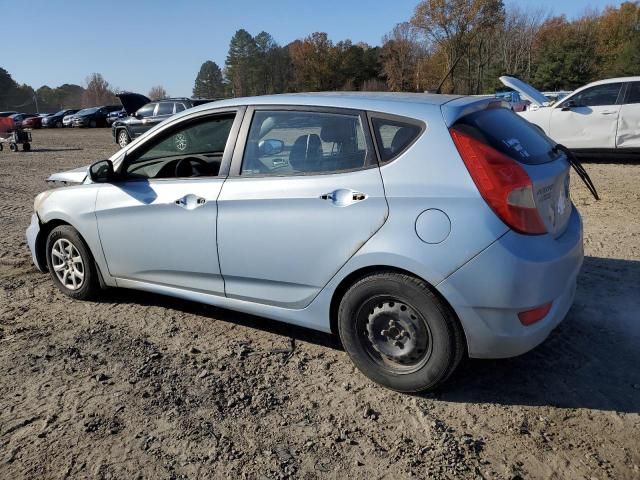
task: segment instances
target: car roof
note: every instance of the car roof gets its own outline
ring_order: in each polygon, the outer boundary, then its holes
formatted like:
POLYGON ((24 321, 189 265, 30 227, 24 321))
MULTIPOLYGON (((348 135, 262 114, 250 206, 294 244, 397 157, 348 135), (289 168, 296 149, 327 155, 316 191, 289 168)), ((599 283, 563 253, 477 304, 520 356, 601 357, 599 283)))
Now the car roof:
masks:
POLYGON ((466 98, 473 103, 472 97, 464 97, 457 95, 450 95, 419 93, 378 92, 314 92, 312 93, 295 93, 234 98, 210 102, 193 108, 186 112, 193 112, 211 110, 220 108, 253 105, 303 106, 343 108, 361 110, 376 111, 401 115, 416 116, 416 112, 433 111, 431 107, 437 108, 451 101, 466 98))
POLYGON ((619 77, 600 80, 590 83, 579 89, 587 87, 605 84, 625 82, 640 82, 640 76, 630 76, 628 77, 619 77))

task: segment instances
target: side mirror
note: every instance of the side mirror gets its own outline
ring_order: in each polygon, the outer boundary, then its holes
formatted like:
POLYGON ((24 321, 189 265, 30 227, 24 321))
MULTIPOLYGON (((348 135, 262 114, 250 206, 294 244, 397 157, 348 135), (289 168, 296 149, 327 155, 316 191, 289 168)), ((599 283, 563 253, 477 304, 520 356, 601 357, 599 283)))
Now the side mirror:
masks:
POLYGON ((260 155, 276 155, 280 153, 284 150, 284 142, 280 140, 276 139, 267 139, 259 142, 258 147, 260 155))
POLYGON ((91 165, 89 169, 89 173, 91 180, 95 183, 108 183, 114 180, 115 175, 113 167, 113 164, 111 160, 101 160, 91 165))
POLYGON ((575 102, 570 100, 564 103, 561 108, 562 111, 568 111, 577 106, 575 102))
POLYGON ((144 117, 140 113, 136 112, 134 115, 135 118, 139 120, 143 119, 144 117))

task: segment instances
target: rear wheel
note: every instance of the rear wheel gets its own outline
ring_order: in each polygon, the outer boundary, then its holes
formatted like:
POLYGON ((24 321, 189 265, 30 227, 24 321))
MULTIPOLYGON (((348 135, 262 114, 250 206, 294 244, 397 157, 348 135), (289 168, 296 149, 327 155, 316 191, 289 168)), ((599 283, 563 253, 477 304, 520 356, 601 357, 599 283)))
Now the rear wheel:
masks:
POLYGON ((10 143, 10 145, 9 147, 12 152, 17 152, 18 150, 18 145, 15 143, 10 143))
POLYGON ((126 147, 130 141, 130 140, 129 136, 126 130, 123 129, 118 132, 118 136, 117 137, 119 146, 122 148, 126 147))
POLYGON ((26 142, 23 145, 23 151, 28 152, 30 151, 30 143, 26 142))
POLYGON ((63 126, 62 122, 61 121, 57 121, 59 122, 56 122, 55 127, 58 128, 62 128, 63 126))
POLYGON ((90 120, 89 125, 90 128, 95 128, 97 127, 97 123, 96 120, 90 120))
POLYGON ((448 378, 458 365, 464 352, 463 333, 453 313, 429 288, 425 282, 408 275, 388 272, 368 276, 355 283, 345 294, 340 304, 338 315, 339 332, 344 347, 356 366, 370 379, 391 389, 403 392, 415 392, 433 389, 440 385, 448 378))
POLYGON ((46 245, 47 265, 52 278, 58 289, 70 297, 78 299, 86 299, 92 297, 100 289, 95 264, 88 248, 76 230, 68 225, 62 225, 53 229, 49 234, 46 245))

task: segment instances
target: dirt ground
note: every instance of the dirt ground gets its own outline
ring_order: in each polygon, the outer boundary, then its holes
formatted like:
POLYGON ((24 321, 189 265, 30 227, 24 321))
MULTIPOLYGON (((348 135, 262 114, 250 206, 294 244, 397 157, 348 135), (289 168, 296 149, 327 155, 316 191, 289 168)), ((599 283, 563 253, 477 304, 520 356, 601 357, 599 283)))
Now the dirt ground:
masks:
POLYGON ((97 302, 75 302, 59 293, 48 276, 34 270, 24 239, 35 194, 47 188, 44 179, 52 172, 78 167, 106 157, 116 150, 108 129, 35 131, 32 153, 0 152, 0 478, 191 478, 325 478, 400 479, 404 478, 545 479, 640 479, 640 164, 590 163, 586 166, 604 198, 596 203, 574 176, 572 194, 585 222, 585 260, 574 305, 566 319, 543 345, 520 358, 498 361, 466 361, 440 393, 418 396, 397 394, 374 385, 357 372, 334 338, 259 318, 145 293, 110 290, 97 302))

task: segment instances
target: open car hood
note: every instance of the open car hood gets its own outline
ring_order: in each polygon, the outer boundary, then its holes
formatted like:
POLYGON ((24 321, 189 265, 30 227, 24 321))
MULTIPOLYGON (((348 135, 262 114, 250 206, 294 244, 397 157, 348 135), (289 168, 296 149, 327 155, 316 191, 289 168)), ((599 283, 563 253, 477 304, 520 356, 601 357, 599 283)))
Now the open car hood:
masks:
POLYGON ((66 184, 71 183, 83 183, 87 176, 88 172, 89 166, 85 166, 79 168, 62 172, 58 172, 53 174, 48 177, 47 182, 61 182, 66 184))
POLYGON ((528 100, 533 104, 539 107, 549 105, 549 100, 539 91, 530 85, 516 78, 508 76, 502 76, 498 78, 504 85, 518 92, 522 98, 528 100))
POLYGON ((124 108, 128 115, 133 115, 137 110, 151 101, 149 98, 141 94, 129 92, 124 92, 116 95, 120 100, 124 108))

